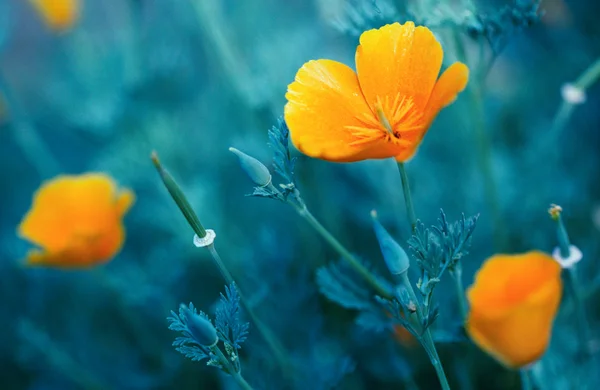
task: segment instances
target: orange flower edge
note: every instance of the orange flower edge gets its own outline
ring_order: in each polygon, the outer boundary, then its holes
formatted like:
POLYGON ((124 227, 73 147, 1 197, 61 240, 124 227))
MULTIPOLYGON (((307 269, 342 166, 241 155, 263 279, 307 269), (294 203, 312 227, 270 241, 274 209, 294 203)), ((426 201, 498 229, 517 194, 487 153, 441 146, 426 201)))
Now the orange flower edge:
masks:
POLYGON ((429 29, 408 22, 403 25, 396 23, 364 32, 356 51, 356 72, 342 63, 325 59, 309 61, 301 67, 286 94, 287 103, 284 110, 285 119, 289 128, 292 142, 300 151, 309 156, 335 162, 351 162, 369 159, 380 159, 394 157, 399 161, 406 161, 413 156, 428 129, 440 110, 454 101, 459 93, 466 87, 469 71, 463 63, 454 63, 438 78, 443 56, 442 47, 429 29))
POLYGON ((103 174, 90 173, 76 176, 61 175, 43 184, 34 196, 32 207, 25 216, 18 228, 18 235, 41 248, 29 250, 25 264, 63 268, 86 268, 109 261, 121 250, 125 237, 125 232, 122 219, 135 200, 134 194, 129 190, 117 190, 116 185, 110 177, 103 174))
POLYGON ((537 251, 532 251, 521 255, 496 255, 489 258, 478 272, 473 286, 468 290, 467 294, 471 307, 466 325, 467 331, 477 345, 507 367, 516 368, 525 366, 538 360, 546 350, 551 337, 552 325, 557 312, 562 294, 561 267, 551 256, 537 251))
POLYGON ((28 0, 31 2, 35 9, 49 28, 56 31, 65 31, 71 28, 79 18, 80 14, 80 0, 28 0))

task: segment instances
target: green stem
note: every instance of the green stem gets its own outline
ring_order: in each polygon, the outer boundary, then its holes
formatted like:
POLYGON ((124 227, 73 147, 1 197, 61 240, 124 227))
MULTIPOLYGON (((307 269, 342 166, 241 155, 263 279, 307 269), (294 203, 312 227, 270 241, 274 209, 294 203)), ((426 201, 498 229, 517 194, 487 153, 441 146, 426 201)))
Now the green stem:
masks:
MULTIPOLYGON (((285 349, 267 325, 263 323, 255 313, 245 296, 236 283, 241 303, 256 328, 270 348, 283 372, 289 379, 293 379, 293 371, 285 349)), ((229 284, 235 283, 231 274, 222 260, 213 243, 206 247, 213 258, 226 282, 229 284)))
MULTIPOLYGON (((574 111, 575 105, 563 99, 559 108, 554 118, 550 134, 545 137, 548 139, 547 144, 551 142, 553 143, 558 136, 563 127, 565 126, 574 111)), ((573 86, 585 92, 589 88, 600 79, 600 57, 586 69, 576 80, 573 84, 573 86)))
MULTIPOLYGON (((573 301, 577 319, 576 321, 578 329, 578 336, 580 339, 581 349, 584 354, 590 353, 589 344, 590 339, 588 321, 584 306, 579 283, 575 266, 573 266, 566 269, 566 285, 573 301)), ((570 256, 570 240, 565 226, 562 219, 561 215, 558 215, 555 220, 557 223, 557 235, 561 257, 566 258, 570 256)))
POLYGON ((586 354, 590 353, 589 346, 589 330, 587 316, 584 307, 579 287, 578 277, 577 276, 575 267, 567 269, 566 273, 567 277, 567 286, 569 293, 573 299, 577 320, 576 320, 581 347, 583 353, 586 354))
POLYGON ((597 81, 600 77, 600 57, 578 77, 574 84, 578 88, 583 89, 587 89, 597 81))
MULTIPOLYGON (((473 127, 475 134, 477 149, 477 164, 480 169, 483 177, 484 191, 486 201, 490 209, 492 222, 494 229, 494 245, 498 250, 504 246, 505 239, 504 235, 505 230, 498 199, 498 192, 496 182, 493 173, 492 142, 490 137, 486 128, 485 114, 483 104, 482 89, 487 71, 475 75, 474 80, 467 89, 469 109, 473 116, 473 127)), ((453 34, 458 59, 466 64, 467 58, 465 47, 458 31, 454 29, 453 34)))
POLYGON ((524 390, 533 390, 533 386, 529 370, 530 369, 524 368, 520 370, 521 382, 521 389, 524 390))
POLYGON ((17 144, 22 151, 29 162, 37 171, 42 178, 48 178, 60 172, 60 165, 49 150, 35 129, 28 120, 23 110, 0 70, 0 94, 4 95, 8 111, 13 123, 13 135, 17 144))
MULTIPOLYGON (((443 368, 429 328, 426 328, 420 340, 423 346, 426 351, 435 370, 443 390, 451 390, 443 368)), ((406 272, 401 274, 401 280, 407 291, 411 300, 415 303, 416 309, 416 313, 419 324, 423 324, 423 313, 411 283, 406 272)))
POLYGON ((310 212, 304 203, 302 201, 300 206, 291 202, 287 202, 295 208, 299 215, 303 218, 334 248, 365 280, 379 295, 388 299, 392 299, 392 294, 384 288, 368 269, 342 245, 310 212))
MULTIPOLYGON (((424 348, 427 352, 431 362, 435 370, 443 390, 449 390, 450 388, 446 375, 443 368, 429 328, 426 328, 420 340, 424 348)), ((401 178, 406 207, 411 227, 411 231, 414 232, 416 228, 416 218, 407 174, 403 163, 399 161, 398 166, 401 178)), ((415 303, 417 318, 420 324, 423 324, 424 313, 419 302, 406 272, 401 274, 401 280, 408 292, 411 300, 415 303)))
POLYGON ((226 370, 237 383, 241 389, 246 390, 253 390, 252 386, 244 379, 240 372, 236 371, 232 364, 222 352, 219 347, 216 345, 210 348, 213 353, 217 356, 221 365, 225 366, 226 370))
POLYGON ((461 320, 464 324, 468 315, 468 306, 466 301, 465 292, 462 279, 462 266, 459 260, 450 272, 451 276, 453 277, 455 290, 456 290, 457 298, 459 303, 459 307, 461 315, 461 320))
MULTIPOLYGON (((462 279, 462 265, 459 260, 454 267, 449 271, 454 281, 454 285, 459 305, 461 320, 461 324, 466 324, 468 313, 468 306, 465 294, 465 291, 462 279)), ((469 390, 473 388, 473 384, 471 382, 471 377, 469 361, 471 361, 472 351, 469 345, 465 345, 466 350, 464 354, 459 355, 456 363, 460 368, 457 376, 461 386, 461 389, 465 390, 469 390)))
POLYGON ((405 168, 405 164, 402 162, 398 162, 397 164, 401 178, 405 203, 408 217, 410 222, 411 232, 415 232, 417 222, 414 209, 410 187, 408 177, 405 168))

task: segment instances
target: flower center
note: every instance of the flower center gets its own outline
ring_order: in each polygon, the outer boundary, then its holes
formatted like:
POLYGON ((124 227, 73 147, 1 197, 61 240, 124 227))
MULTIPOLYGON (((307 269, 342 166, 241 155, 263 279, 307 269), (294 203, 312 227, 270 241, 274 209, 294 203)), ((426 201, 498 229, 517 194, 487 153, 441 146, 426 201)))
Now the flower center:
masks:
POLYGON ((347 127, 357 139, 350 145, 359 145, 379 140, 383 140, 397 144, 407 144, 411 143, 411 135, 419 132, 422 128, 422 114, 417 111, 412 98, 405 96, 401 97, 399 92, 392 101, 388 95, 383 99, 378 96, 374 105, 375 115, 364 114, 359 120, 364 126, 349 126, 347 127))

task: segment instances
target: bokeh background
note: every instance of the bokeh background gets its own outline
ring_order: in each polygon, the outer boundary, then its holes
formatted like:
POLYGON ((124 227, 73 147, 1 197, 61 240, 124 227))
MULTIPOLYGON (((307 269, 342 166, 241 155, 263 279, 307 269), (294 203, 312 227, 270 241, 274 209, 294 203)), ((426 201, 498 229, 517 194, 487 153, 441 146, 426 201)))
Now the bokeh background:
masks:
MULTIPOLYGON (((234 389, 234 385, 215 368, 187 360, 170 346, 176 335, 167 329, 166 316, 182 302, 191 302, 210 314, 225 284, 209 255, 191 245, 193 234, 160 181, 148 156, 154 149, 187 194, 204 225, 217 231, 217 248, 257 310, 276 331, 309 380, 305 388, 330 389, 339 369, 338 389, 401 388, 410 375, 421 389, 439 388, 433 371, 420 347, 386 332, 377 334, 361 330, 352 322, 355 314, 319 297, 314 275, 316 268, 338 256, 291 208, 275 200, 247 197, 253 186, 228 149, 231 145, 270 165, 272 154, 266 132, 283 113, 286 89, 300 66, 309 59, 330 58, 352 65, 359 32, 393 21, 415 20, 433 28, 445 48, 445 65, 465 57, 473 73, 467 90, 437 118, 415 158, 407 164, 417 215, 427 226, 435 223, 442 207, 450 220, 480 213, 470 255, 463 259, 465 286, 485 258, 495 253, 538 249, 550 252, 556 245, 555 226, 546 213, 550 203, 561 204, 571 239, 585 254, 579 270, 593 335, 597 339, 600 240, 600 87, 594 85, 595 75, 585 86, 586 102, 569 106, 561 96, 561 87, 574 81, 600 57, 599 3, 589 0, 544 0, 536 11, 532 1, 499 1, 243 0, 81 0, 80 14, 72 26, 61 31, 48 27, 30 1, 0 0, 0 368, 0 389, 234 389), (127 240, 122 252, 110 263, 86 271, 25 267, 22 262, 29 245, 15 233, 41 183, 57 175, 102 171, 136 193, 137 202, 126 218, 127 240)), ((296 173, 300 190, 313 214, 350 250, 370 261, 382 274, 386 272, 368 214, 376 208, 382 222, 402 244, 409 238, 400 180, 393 161, 334 164, 308 158, 297 154, 296 173)), ((570 304, 564 301, 541 376, 555 389, 598 388, 587 367, 574 364, 569 354, 576 340, 570 304)), ((468 368, 455 363, 466 347, 450 338, 439 344, 444 365, 456 389, 468 375, 476 389, 519 389, 519 374, 506 370, 472 346, 468 368)), ((246 378, 258 388, 285 389, 269 368, 270 358, 252 326, 241 356, 246 378)), ((436 296, 442 310, 435 329, 441 334, 459 321, 457 301, 449 281, 442 281, 436 296)))

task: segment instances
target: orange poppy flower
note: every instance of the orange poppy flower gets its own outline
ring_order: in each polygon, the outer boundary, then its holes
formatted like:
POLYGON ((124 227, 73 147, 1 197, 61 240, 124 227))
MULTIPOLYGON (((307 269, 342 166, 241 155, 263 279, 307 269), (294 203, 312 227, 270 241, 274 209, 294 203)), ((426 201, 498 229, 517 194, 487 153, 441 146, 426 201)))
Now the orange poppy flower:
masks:
POLYGON ((562 293, 561 266, 551 257, 541 252, 532 251, 521 255, 496 255, 488 259, 476 276, 474 285, 469 289, 467 294, 471 307, 466 326, 468 332, 475 343, 489 354, 508 367, 519 368, 536 361, 543 355, 550 340, 552 325, 558 309, 562 293))
POLYGON ((75 22, 79 17, 80 9, 80 5, 79 0, 29 0, 47 25, 52 29, 58 31, 63 31, 72 27, 75 22))
POLYGON ((442 47, 428 28, 408 22, 403 25, 396 23, 364 32, 361 36, 355 58, 357 73, 342 63, 325 59, 309 61, 301 67, 286 94, 287 102, 284 112, 293 144, 306 155, 334 162, 348 162, 395 157, 397 161, 405 161, 413 156, 426 132, 441 109, 454 101, 458 93, 466 87, 469 72, 467 66, 461 63, 454 63, 438 78, 442 63, 443 53, 442 47))
POLYGON ((27 264, 68 268, 84 268, 109 261, 119 252, 123 244, 125 235, 122 219, 134 201, 134 194, 128 190, 117 190, 112 178, 103 174, 84 174, 79 176, 61 175, 48 182, 44 183, 34 196, 33 205, 19 226, 18 232, 21 237, 42 248, 30 250, 27 256, 27 264))

